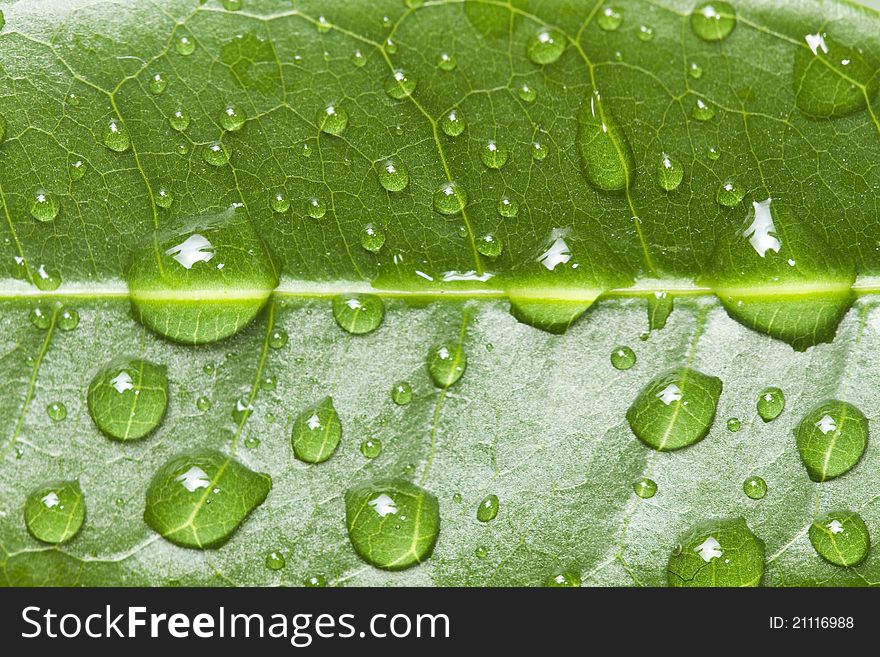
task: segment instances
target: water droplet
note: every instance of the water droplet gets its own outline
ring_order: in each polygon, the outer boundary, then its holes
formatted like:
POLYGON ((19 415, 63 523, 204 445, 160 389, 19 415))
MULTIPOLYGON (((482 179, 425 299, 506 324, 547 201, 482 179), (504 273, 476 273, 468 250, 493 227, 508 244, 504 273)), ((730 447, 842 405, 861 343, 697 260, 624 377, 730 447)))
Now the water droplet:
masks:
POLYGON ((70 154, 68 166, 68 172, 71 182, 75 182, 80 180, 84 177, 87 168, 85 163, 82 158, 74 154, 70 154))
POLYGON ((766 422, 770 422, 779 416, 783 411, 785 404, 785 400, 783 391, 777 387, 769 387, 760 392, 757 402, 757 410, 760 417, 766 422))
POLYGON ((581 577, 578 573, 570 571, 565 571, 552 576, 545 581, 545 587, 566 588, 576 588, 582 585, 581 577))
POLYGON ((204 365, 202 369, 205 374, 212 375, 216 370, 216 368, 214 364, 210 362, 209 362, 204 365))
POLYGON ((703 74, 703 68, 699 63, 695 62, 691 62, 688 68, 689 75, 694 79, 700 79, 703 74))
POLYGON ((29 318, 32 325, 41 330, 45 330, 50 327, 52 319, 52 311, 50 310, 42 304, 39 304, 30 311, 29 318))
POLYGON ((88 390, 87 401, 90 414, 97 427, 109 438, 122 441, 142 439, 156 429, 165 414, 168 398, 168 381, 165 367, 139 359, 117 360, 103 367, 92 380, 88 390))
POLYGON ((483 498, 483 499, 478 506, 476 516, 478 521, 483 522, 488 522, 493 520, 497 516, 499 508, 499 501, 497 495, 491 494, 483 498))
POLYGON ((807 413, 800 422, 796 430, 796 440, 798 451, 812 481, 821 482, 833 479, 847 472, 857 465, 866 449, 868 440, 868 420, 860 410, 851 404, 837 400, 830 400, 819 405, 807 413))
POLYGON ((741 421, 737 417, 732 417, 727 420, 726 427, 728 431, 732 433, 736 433, 740 430, 741 426, 741 421))
POLYGON ((196 43, 188 36, 184 35, 184 36, 179 37, 175 45, 175 49, 177 53, 183 56, 189 56, 196 50, 196 43))
POLYGON ((701 98, 697 98, 692 111, 692 117, 696 120, 703 122, 711 120, 715 115, 715 108, 708 102, 701 98))
POLYGON ((477 240, 476 246, 477 250, 480 254, 489 258, 496 258, 502 253, 503 247, 502 242, 491 233, 486 233, 477 240))
POLYGON ((566 44, 566 37, 562 32, 554 28, 543 28, 530 38, 527 45, 527 53, 530 60, 535 64, 544 65, 550 64, 556 62, 564 52, 566 44))
POLYGON ((680 539, 679 546, 670 556, 667 567, 667 580, 670 587, 757 587, 763 578, 765 549, 763 541, 754 535, 742 518, 726 520, 718 520, 698 525, 680 539))
POLYGON ((500 199, 498 203, 498 212, 502 217, 509 218, 516 217, 519 211, 519 205, 517 201, 505 196, 500 199))
POLYGON ((629 346, 617 346, 611 353, 611 363, 615 369, 622 370, 627 370, 631 368, 635 365, 637 358, 635 353, 629 346))
POLYGON ((602 7, 597 18, 597 23, 602 30, 609 31, 613 31, 618 29, 622 23, 623 19, 623 12, 620 10, 614 7, 606 5, 602 7))
POLYGON ((51 291, 57 289, 60 285, 62 281, 61 275, 56 270, 49 268, 42 264, 38 269, 34 278, 33 281, 37 288, 44 291, 51 291))
POLYGON ((455 137, 461 134, 465 129, 466 125, 464 120, 457 110, 452 110, 441 119, 441 128, 446 136, 455 137))
POLYGON ((200 396, 197 400, 196 405, 198 410, 204 413, 211 409, 213 405, 209 397, 204 396, 200 396))
POLYGON ((244 439, 244 444, 247 449, 255 449, 260 446, 261 440, 254 436, 249 436, 244 439))
POLYGON ((831 512, 815 520, 809 529, 809 535, 810 541, 816 551, 822 558, 835 565, 849 567, 857 565, 863 561, 867 555, 870 548, 870 534, 866 524, 859 514, 848 510, 840 510, 831 512))
POLYGON ((228 105, 221 114, 220 119, 220 124, 223 129, 230 132, 238 131, 244 126, 245 120, 245 116, 241 110, 232 105, 228 105))
POLYGON ((437 63, 437 67, 444 71, 451 71, 455 69, 457 65, 457 62, 455 56, 445 52, 443 52, 438 56, 437 63))
POLYGON ((364 66, 368 60, 362 53, 360 49, 355 50, 350 59, 350 60, 355 66, 359 68, 364 66))
POLYGON ((484 559, 489 555, 489 549, 485 546, 479 546, 475 549, 474 553, 477 558, 484 559))
POLYGON ((752 476, 747 478, 743 483, 743 491, 748 497, 755 500, 759 500, 765 497, 768 489, 766 482, 760 476, 752 476))
POLYGON ((612 116, 602 102, 599 92, 594 92, 588 97, 579 111, 577 143, 582 169, 590 184, 602 191, 621 191, 629 188, 635 169, 635 162, 630 144, 625 135, 618 127, 612 116))
POLYGON ((483 163, 486 167, 493 169, 500 169, 507 163, 509 156, 509 151, 507 147, 490 139, 480 150, 480 156, 483 163))
POLYGON ((44 190, 36 190, 31 201, 30 212, 33 218, 39 221, 44 222, 52 221, 57 217, 59 210, 59 203, 56 197, 52 194, 44 190))
POLYGON ((314 219, 321 219, 326 213, 326 206, 323 200, 316 198, 310 198, 307 202, 307 214, 314 219))
POLYGON ((215 341, 233 334, 249 323, 261 309, 278 283, 277 270, 265 245, 259 237, 244 209, 234 206, 218 214, 186 219, 181 231, 163 230, 156 233, 135 251, 126 274, 130 297, 135 314, 147 327, 172 340, 193 344, 215 341), (229 288, 248 290, 247 296, 230 298, 229 288))
POLYGON ((316 26, 317 31, 320 33, 327 33, 331 29, 332 25, 322 14, 318 19, 316 26))
POLYGON ((706 154, 710 161, 716 161, 720 158, 720 153, 719 149, 713 146, 711 146, 706 148, 706 154))
POLYGON ((517 90, 518 97, 524 102, 530 103, 535 101, 537 98, 537 94, 536 90, 524 82, 517 90))
POLYGON ((433 204, 436 211, 445 215, 453 215, 457 214, 463 210, 467 204, 468 200, 468 195, 464 188, 456 182, 448 182, 441 185, 437 191, 433 194, 433 204))
POLYGON ((721 380, 686 367, 669 371, 654 378, 639 394, 626 413, 627 420, 636 436, 650 447, 660 451, 679 449, 696 443, 706 436, 714 420, 717 404, 722 388, 721 380))
POLYGON ((362 230, 360 234, 360 238, 361 246, 366 250, 372 253, 378 253, 384 245, 386 239, 385 232, 380 228, 371 224, 367 224, 362 230))
POLYGON ((346 110, 331 103, 318 113, 317 122, 320 131, 327 134, 337 136, 342 134, 348 124, 348 114, 346 110))
POLYGON ((274 212, 279 214, 287 212, 290 206, 290 200, 284 191, 280 190, 270 195, 270 205, 273 211, 274 212))
POLYGON ((149 85, 149 89, 152 94, 157 95, 162 94, 167 87, 167 81, 163 78, 161 74, 157 73, 150 78, 149 85))
POLYGON ((156 205, 164 209, 170 208, 174 200, 174 194, 165 188, 160 188, 157 192, 155 198, 156 205))
POLYGON ((880 86, 876 65, 867 58, 860 49, 844 46, 824 33, 805 35, 805 43, 800 46, 795 53, 793 70, 795 98, 798 108, 806 115, 819 118, 829 118, 842 116, 863 108, 875 97, 880 86))
POLYGON ((277 385, 277 380, 275 376, 270 374, 266 374, 260 382, 260 387, 264 390, 270 391, 275 389, 277 385))
POLYGON ((62 307, 58 313, 58 320, 57 320, 59 329, 63 331, 70 331, 75 330, 79 323, 80 319, 78 312, 75 309, 62 307))
POLYGON ((47 414, 52 420, 57 422, 62 421, 67 417, 67 409, 64 403, 59 401, 48 404, 46 408, 47 414))
POLYGON ((223 143, 215 142, 204 147, 202 153, 204 161, 212 166, 217 167, 223 166, 227 164, 229 160, 229 152, 227 147, 223 143))
POLYGON ((409 175, 406 167, 392 160, 387 160, 379 165, 378 174, 380 183, 384 189, 390 192, 399 192, 407 187, 409 180, 409 175))
POLYGON ((252 471, 227 455, 210 449, 178 454, 162 466, 154 476, 147 491, 144 519, 148 526, 171 542, 182 547, 204 549, 218 547, 225 543, 252 511, 264 501, 272 486, 272 480, 268 475, 252 471))
POLYGON ((437 346, 430 350, 428 357, 428 366, 429 372, 436 386, 440 388, 446 388, 457 382, 463 374, 467 365, 467 357, 462 347, 456 344, 449 343, 437 346))
POLYGON ((69 106, 74 107, 78 107, 81 102, 80 98, 75 92, 71 92, 66 96, 65 101, 69 106))
POLYGON ((678 160, 663 152, 657 170, 657 178, 659 186, 666 191, 673 191, 678 188, 683 178, 684 172, 683 168, 678 160))
POLYGON ((78 481, 57 481, 44 484, 29 494, 24 505, 24 519, 29 533, 38 540, 50 544, 61 544, 69 541, 78 533, 84 522, 86 510, 82 491, 78 481))
POLYGON ((376 439, 369 439, 362 442, 360 446, 360 450, 364 457, 370 459, 376 458, 380 455, 382 448, 381 440, 376 439))
POLYGON ((345 494, 346 524, 351 544, 359 556, 375 567, 391 570, 401 570, 425 561, 433 550, 440 528, 440 512, 437 498, 422 488, 403 480, 382 480, 349 489, 345 494))
POLYGON ((186 143, 180 142, 175 148, 178 155, 182 157, 188 155, 189 151, 189 147, 186 143))
POLYGON ((179 108, 170 116, 168 120, 171 127, 175 130, 181 132, 187 130, 191 121, 189 112, 185 109, 179 108))
POLYGON ((288 341, 288 334, 282 329, 274 329, 269 336, 268 343, 271 348, 276 349, 284 348, 288 341))
POLYGON ((265 565, 269 570, 276 571, 283 569, 286 565, 286 559, 280 551, 276 550, 267 554, 265 558, 265 565))
POLYGON ((654 39, 654 30, 652 27, 645 25, 641 25, 638 30, 637 35, 640 40, 644 42, 648 42, 654 39))
POLYGON ((452 497, 454 503, 459 504, 462 502, 462 496, 460 493, 456 492, 452 497))
POLYGON ((745 190, 740 187, 734 180, 728 180, 721 184, 718 189, 716 195, 716 199, 719 204, 726 207, 734 207, 740 204, 745 195, 745 190))
POLYGON ((648 478, 642 478, 634 483, 632 487, 637 496, 643 499, 649 499, 655 496, 657 489, 657 484, 652 480, 648 478))
POLYGON ((545 159, 547 155, 547 148, 539 142, 534 142, 532 145, 532 156, 535 161, 541 161, 545 159))
POLYGON ((697 6, 691 14, 690 19, 691 27, 697 36, 707 41, 718 41, 727 37, 733 30, 737 22, 735 10, 730 4, 721 0, 711 0, 697 6))
MULTIPOLYGON (((396 53, 398 49, 397 45, 390 37, 386 39, 384 45, 384 49, 387 53, 392 55, 396 53)), ((390 20, 389 23, 390 26, 390 20)))
POLYGON ((316 588, 327 587, 327 582, 324 576, 320 575, 316 575, 308 578, 304 581, 304 587, 316 588))
POLYGON ((394 403, 401 406, 409 404, 412 400, 413 395, 411 386, 407 381, 402 381, 395 384, 392 388, 391 396, 394 403))
POLYGON ((237 399, 235 404, 232 409, 231 414, 233 420, 236 424, 240 425, 253 413, 254 407, 253 405, 248 397, 241 397, 237 399))
POLYGON ((396 69, 386 82, 384 88, 387 95, 394 99, 400 100, 409 97, 414 91, 417 85, 415 79, 410 77, 401 69, 396 69))
POLYGON ((385 310, 383 301, 379 296, 368 294, 351 294, 349 295, 339 295, 333 298, 333 315, 338 325, 346 331, 353 334, 363 334, 371 332, 378 328, 384 317, 385 310))
POLYGON ((304 462, 316 464, 324 462, 332 456, 339 444, 342 434, 342 424, 334 405, 331 397, 325 397, 316 405, 301 412, 294 421, 291 437, 291 444, 296 458, 304 462))

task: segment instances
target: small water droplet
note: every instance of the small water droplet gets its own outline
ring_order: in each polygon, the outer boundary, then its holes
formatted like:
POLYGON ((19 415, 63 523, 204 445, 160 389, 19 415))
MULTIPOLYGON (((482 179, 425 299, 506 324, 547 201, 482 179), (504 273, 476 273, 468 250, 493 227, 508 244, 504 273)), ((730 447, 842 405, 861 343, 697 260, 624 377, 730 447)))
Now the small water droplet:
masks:
POLYGON ((643 499, 649 499, 654 497, 657 491, 657 483, 648 478, 641 478, 632 485, 632 487, 637 496, 643 499))
POLYGON ((86 511, 82 491, 78 481, 57 481, 44 484, 30 493, 26 500, 24 508, 24 520, 29 533, 38 540, 50 544, 60 544, 71 540, 79 531, 83 524, 86 511))
POLYGON ((493 169, 500 169, 507 163, 509 156, 509 151, 507 147, 493 140, 489 140, 480 150, 480 156, 483 163, 486 167, 493 169))
POLYGON ((539 142, 534 142, 532 145, 532 156, 535 161, 541 161, 545 159, 547 155, 547 148, 539 142))
POLYGON ((286 559, 278 549, 267 554, 265 558, 265 565, 269 570, 276 571, 283 569, 286 565, 286 559))
POLYGON ((118 152, 123 152, 129 149, 130 145, 130 140, 128 132, 124 125, 113 117, 108 123, 103 136, 105 146, 111 150, 118 152))
POLYGON ((534 102, 537 98, 537 93, 535 89, 526 83, 523 83, 517 90, 518 97, 524 102, 530 103, 534 102))
POLYGON ((350 60, 355 66, 359 68, 364 66, 367 62, 367 58, 363 55, 360 49, 356 49, 350 58, 350 60))
POLYGON ((332 28, 332 24, 322 15, 317 19, 316 28, 319 33, 326 33, 332 28))
POLYGON ((777 418, 783 412, 785 405, 785 400, 783 391, 777 387, 769 387, 760 392, 757 402, 757 412, 764 422, 769 422, 777 418))
POLYGON ((565 571, 552 576, 545 581, 545 586, 555 588, 577 588, 582 586, 581 576, 578 573, 571 571, 565 571))
POLYGON ((280 214, 287 212, 290 207, 290 200, 287 195, 283 190, 279 190, 270 195, 270 205, 273 211, 274 212, 280 214))
POLYGON ((726 425, 727 430, 732 433, 737 433, 741 427, 741 423, 740 418, 732 417, 727 420, 726 425))
POLYGON ((372 459, 376 458, 381 454, 382 446, 381 441, 377 439, 367 439, 369 440, 362 441, 360 445, 360 451, 365 458, 372 459))
POLYGON ((387 95, 394 99, 400 100, 409 97, 415 90, 417 85, 415 80, 407 75, 405 71, 401 69, 396 69, 386 81, 384 88, 387 95))
POLYGON ((735 207, 741 203, 745 195, 745 191, 735 180, 727 180, 720 185, 716 194, 716 199, 719 204, 725 207, 735 207))
POLYGON ((464 120, 458 111, 453 109, 441 119, 441 130, 448 136, 455 137, 461 134, 465 129, 466 125, 464 120))
POLYGON ((41 264, 36 272, 33 281, 37 288, 44 291, 51 291, 56 289, 62 284, 62 277, 58 271, 41 264))
POLYGON ((353 334, 365 334, 373 331, 378 328, 384 318, 385 310, 384 303, 380 296, 369 294, 351 294, 349 295, 338 295, 333 300, 333 316, 339 326, 346 331, 353 334))
POLYGON ((459 213, 466 207, 468 200, 468 195, 464 188, 456 182, 448 182, 441 185, 437 191, 433 194, 433 204, 436 211, 445 215, 454 215, 459 213))
POLYGON ((694 79, 700 79, 703 74, 703 68, 699 63, 695 62, 691 62, 688 68, 689 75, 694 79))
POLYGON ((244 444, 247 449, 255 449, 261 445, 261 440, 254 436, 249 436, 244 439, 244 444))
POLYGON ((175 49, 177 53, 183 56, 188 56, 193 54, 196 48, 195 42, 188 36, 184 35, 179 37, 175 45, 175 49))
POLYGON ((701 98, 697 98, 696 100, 691 114, 694 119, 703 122, 711 120, 715 115, 715 108, 708 102, 701 98))
POLYGON ((457 492, 453 494, 452 498, 454 503, 459 504, 462 502, 463 498, 461 494, 457 492))
POLYGON ((163 187, 158 190, 155 196, 155 201, 157 206, 164 209, 170 208, 174 200, 174 196, 172 192, 163 187))
POLYGON ((82 158, 72 153, 69 158, 68 171, 69 177, 72 182, 80 181, 84 177, 87 168, 85 163, 82 158))
POLYGON ((446 388, 457 382, 465 371, 467 364, 467 357, 462 347, 457 344, 448 343, 434 347, 428 354, 428 366, 429 372, 436 386, 440 388, 446 388))
POLYGON ((615 348, 611 353, 610 359, 614 368, 620 370, 627 370, 633 367, 637 360, 635 352, 628 346, 623 345, 615 348))
POLYGON ((347 126, 349 118, 346 110, 334 104, 330 104, 318 113, 317 122, 320 131, 327 134, 336 136, 341 135, 347 126))
POLYGON ((385 232, 379 227, 369 224, 362 229, 360 236, 360 242, 362 247, 366 250, 372 253, 378 253, 385 243, 386 239, 385 232))
POLYGON ((67 409, 64 403, 59 401, 55 401, 47 405, 46 410, 47 414, 52 420, 57 422, 62 421, 67 417, 67 409))
POLYGON ((496 258, 502 253, 503 247, 502 242, 491 233, 486 233, 477 240, 476 245, 477 251, 482 255, 491 258, 496 258))
POLYGON ((386 160, 378 166, 378 175, 380 183, 384 189, 390 192, 399 192, 407 187, 409 180, 409 176, 407 168, 401 164, 393 160, 386 160))
POLYGON ((711 0, 697 6, 691 14, 690 21, 692 29, 697 36, 707 41, 718 41, 727 37, 734 29, 737 21, 735 9, 728 3, 722 0, 711 0))
POLYGON ((310 198, 306 203, 307 214, 314 219, 319 219, 324 217, 326 213, 326 205, 321 199, 315 198, 310 198))
POLYGON ((296 458, 304 462, 314 464, 321 463, 329 459, 337 449, 342 435, 342 424, 334 405, 331 397, 326 397, 317 404, 301 412, 294 421, 291 436, 291 444, 296 458))
POLYGON ((241 424, 253 413, 254 407, 250 400, 246 397, 240 397, 235 403, 232 409, 231 414, 233 421, 237 424, 241 424))
POLYGON ((229 160, 229 150, 223 143, 215 142, 204 146, 202 153, 203 160, 210 165, 216 167, 220 167, 226 165, 229 160))
POLYGON ((654 30, 652 27, 645 25, 641 25, 638 30, 637 35, 640 40, 644 42, 648 42, 654 39, 654 30))
POLYGON ((274 390, 277 386, 277 380, 275 376, 270 374, 265 374, 262 378, 260 382, 260 387, 264 390, 269 391, 274 390))
POLYGON ((52 311, 42 304, 39 304, 33 308, 29 314, 30 323, 39 330, 45 330, 50 327, 52 319, 52 311))
POLYGON ((244 125, 246 119, 245 118, 244 113, 233 105, 228 105, 223 111, 220 116, 220 124, 223 129, 230 132, 234 132, 240 130, 244 125))
POLYGON ((62 307, 58 312, 58 318, 57 320, 59 329, 63 331, 71 331, 76 329, 79 324, 80 318, 78 313, 75 309, 62 307))
POLYGON ((476 516, 478 521, 483 522, 488 522, 493 520, 497 516, 499 509, 499 501, 497 495, 491 494, 482 499, 478 506, 476 516))
POLYGON ((710 161, 717 161, 720 157, 720 150, 714 146, 710 146, 706 148, 706 154, 710 161))
POLYGON ((162 94, 167 87, 167 82, 160 73, 156 73, 150 78, 149 85, 149 89, 152 94, 157 95, 162 94))
POLYGON ((413 395, 411 385, 405 381, 401 381, 394 384, 392 388, 391 395, 394 403, 401 406, 409 404, 412 400, 413 395))
POLYGON ((684 172, 683 168, 677 159, 663 152, 657 170, 657 178, 659 186, 666 191, 673 191, 678 188, 683 178, 684 172))
POLYGON ((562 32, 554 28, 543 28, 530 38, 527 45, 527 55, 534 64, 545 65, 556 62, 564 52, 566 44, 566 37, 562 32))
POLYGON ((597 23, 602 30, 609 31, 614 31, 618 29, 622 23, 623 19, 623 12, 620 10, 614 7, 606 5, 601 8, 597 18, 597 23))
POLYGON ((287 332, 282 329, 274 329, 269 336, 268 342, 270 347, 274 349, 279 349, 285 347, 289 339, 287 332))
POLYGON ((312 588, 321 588, 327 586, 327 582, 324 576, 320 575, 308 577, 304 582, 304 586, 312 588))
POLYGON ((95 376, 89 386, 87 398, 89 412, 97 427, 109 438, 122 441, 142 439, 155 430, 164 416, 168 399, 168 384, 166 368, 141 359, 117 360, 103 367, 95 376))
POLYGON ((489 552, 488 548, 484 546, 479 546, 475 549, 474 553, 477 558, 484 559, 488 556, 489 552))
POLYGON ((457 66, 457 62, 455 56, 445 52, 443 52, 438 56, 437 63, 437 67, 444 71, 450 71, 454 70, 457 66))
POLYGON ((765 497, 768 489, 766 482, 760 476, 750 476, 743 481, 743 491, 748 497, 755 500, 759 500, 765 497))
POLYGON ((635 170, 635 161, 630 144, 624 132, 622 132, 605 106, 598 92, 592 92, 585 101, 578 114, 578 126, 577 143, 582 170, 589 183, 601 191, 612 192, 628 189, 635 170))
POLYGON ((208 397, 204 396, 200 396, 197 400, 196 405, 198 410, 202 412, 206 412, 212 408, 212 402, 208 397))
POLYGON ((500 199, 498 203, 498 212, 502 217, 509 218, 516 217, 519 211, 519 205, 517 201, 506 196, 500 199))
POLYGON ((35 191, 31 201, 30 212, 33 218, 39 221, 44 222, 52 221, 57 217, 60 206, 56 197, 51 193, 41 189, 35 191))

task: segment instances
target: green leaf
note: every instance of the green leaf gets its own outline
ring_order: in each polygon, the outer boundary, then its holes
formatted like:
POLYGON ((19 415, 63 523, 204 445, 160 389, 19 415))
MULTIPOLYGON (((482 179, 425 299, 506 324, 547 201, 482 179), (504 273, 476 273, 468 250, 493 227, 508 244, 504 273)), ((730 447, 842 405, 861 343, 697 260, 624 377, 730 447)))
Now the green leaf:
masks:
POLYGON ((863 519, 856 513, 845 510, 831 512, 818 519, 810 526, 809 533, 810 540, 817 553, 823 558, 836 565, 846 567, 856 565, 864 560, 868 553, 870 546, 870 537, 868 529, 863 519))
POLYGON ((880 202, 880 16, 848 2, 666 0, 461 2, 243 0, 237 12, 218 0, 105 5, 77 0, 63 3, 6 3, 0 33, 0 499, 0 583, 11 585, 656 585, 691 582, 772 585, 862 585, 880 582, 880 563, 871 553, 842 567, 816 555, 813 521, 833 509, 851 509, 870 529, 880 523, 880 452, 872 448, 880 349, 880 202), (44 541, 25 522, 29 495, 47 482, 80 482, 84 520, 44 541), (298 415, 331 397, 335 418, 319 441, 294 441, 298 415), (810 411, 831 398, 837 429, 825 435, 810 411), (119 393, 105 368, 125 361, 133 386, 119 393), (177 478, 197 466, 213 486, 189 492, 177 478), (712 536, 735 568, 692 551, 712 536), (400 513, 377 517, 371 492, 387 493, 400 513), (784 389, 785 401, 761 412, 756 400, 768 388, 784 389), (710 534, 693 535, 674 558, 677 542, 708 521, 710 534), (347 524, 346 493, 363 512, 347 524), (682 399, 656 397, 674 383, 682 399))

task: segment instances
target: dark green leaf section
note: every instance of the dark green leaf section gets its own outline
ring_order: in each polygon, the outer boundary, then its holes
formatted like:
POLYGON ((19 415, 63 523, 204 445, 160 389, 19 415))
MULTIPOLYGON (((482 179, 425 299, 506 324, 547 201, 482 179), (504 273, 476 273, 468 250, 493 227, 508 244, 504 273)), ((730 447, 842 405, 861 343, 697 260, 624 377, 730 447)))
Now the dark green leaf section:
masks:
POLYGON ((165 538, 183 547, 196 548, 213 548, 223 544, 251 512, 264 501, 272 486, 272 479, 267 475, 253 472, 235 460, 216 451, 199 451, 179 455, 167 462, 155 475, 147 491, 144 519, 149 526, 165 538))

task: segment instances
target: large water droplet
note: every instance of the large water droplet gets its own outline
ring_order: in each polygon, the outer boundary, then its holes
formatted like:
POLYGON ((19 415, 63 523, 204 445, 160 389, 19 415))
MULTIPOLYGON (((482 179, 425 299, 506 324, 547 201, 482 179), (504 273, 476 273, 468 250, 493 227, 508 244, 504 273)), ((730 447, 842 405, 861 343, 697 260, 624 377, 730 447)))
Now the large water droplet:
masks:
POLYGON ((78 481, 57 481, 44 484, 29 494, 24 505, 24 520, 29 533, 35 538, 45 543, 58 544, 68 542, 78 533, 84 522, 86 510, 82 491, 78 481))
POLYGON ((226 165, 229 160, 229 150, 227 146, 219 142, 214 142, 203 147, 202 152, 203 160, 208 164, 215 167, 220 167, 226 165))
POLYGON ((278 282, 277 272, 267 249, 241 208, 233 207, 219 214, 191 219, 178 231, 157 233, 140 247, 126 273, 131 301, 137 317, 151 329, 172 340, 189 343, 211 342, 232 335, 250 322, 265 304, 278 282))
POLYGON ((378 175, 380 183, 384 189, 390 192, 399 192, 403 190, 407 187, 409 180, 409 174, 407 168, 398 162, 391 160, 387 160, 379 165, 378 170, 378 175))
POLYGON ((89 386, 87 398, 89 412, 94 422, 103 433, 112 439, 124 441, 144 438, 158 426, 165 414, 168 398, 168 384, 166 368, 140 359, 117 360, 103 367, 96 375, 89 386))
POLYGON ((670 587, 757 587, 763 578, 765 547, 763 541, 754 535, 741 517, 736 519, 713 521, 696 526, 680 540, 678 549, 670 556, 667 567, 667 580, 670 587))
POLYGON ((346 110, 336 105, 332 104, 327 106, 318 113, 317 122, 320 131, 327 134, 337 136, 343 133, 348 124, 348 114, 346 110))
POLYGON ((804 114, 819 118, 839 117, 863 108, 876 96, 880 82, 876 66, 867 59, 861 50, 844 46, 822 32, 805 35, 805 42, 795 51, 793 74, 796 105, 804 114))
POLYGON ((483 522, 488 522, 495 519, 499 510, 499 501, 497 495, 491 494, 482 499, 478 506, 476 516, 478 521, 483 522))
POLYGON ((405 71, 401 69, 396 69, 386 81, 384 88, 387 95, 394 99, 401 100, 407 98, 415 91, 417 84, 415 79, 407 75, 405 71))
POLYGON ((234 132, 239 130, 244 126, 246 119, 245 115, 240 109, 233 105, 228 105, 221 114, 220 119, 220 124, 223 129, 230 132, 234 132))
POLYGON ((386 240, 385 232, 379 227, 369 224, 363 228, 360 234, 360 242, 362 247, 366 250, 372 253, 378 253, 383 246, 386 240))
POLYGON ((52 221, 57 217, 59 210, 59 203, 56 197, 52 194, 44 190, 36 190, 31 201, 30 212, 33 218, 39 221, 44 222, 52 221))
POLYGON ((436 211, 445 215, 455 215, 462 211, 467 204, 468 200, 468 196, 466 191, 461 185, 456 182, 448 182, 441 185, 439 189, 433 194, 433 204, 436 211))
POLYGON ((467 355, 459 344, 448 343, 434 347, 428 354, 428 366, 429 372, 436 386, 442 388, 449 387, 458 381, 465 371, 467 364, 467 355))
POLYGON ((579 112, 577 142, 581 165, 587 180, 598 189, 605 191, 622 191, 630 186, 635 168, 635 162, 629 141, 601 100, 600 94, 596 91, 588 97, 579 112))
POLYGON ((716 197, 717 202, 722 206, 730 208, 739 205, 742 201, 745 195, 745 190, 735 181, 729 180, 722 183, 717 190, 716 197))
POLYGON ((830 400, 819 405, 807 413, 800 422, 796 430, 796 440, 798 451, 812 481, 823 482, 835 478, 851 470, 860 460, 866 449, 868 440, 868 420, 860 410, 851 404, 837 400, 830 400))
POLYGON ((364 334, 373 331, 381 324, 385 312, 384 303, 379 296, 368 294, 337 295, 333 300, 333 315, 338 325, 346 331, 353 334, 364 334))
POLYGON ((126 127, 118 119, 114 118, 109 121, 103 133, 103 138, 105 146, 111 150, 117 152, 123 152, 129 149, 130 145, 130 138, 126 127))
POLYGON ((272 480, 268 475, 252 471, 230 457, 214 450, 201 450, 178 455, 163 465, 154 476, 147 491, 144 519, 151 528, 168 540, 183 547, 204 549, 218 547, 225 543, 252 511, 264 501, 272 487, 272 480))
POLYGON ((657 168, 657 178, 659 186, 666 191, 672 191, 678 188, 683 178, 684 170, 681 164, 673 157, 663 152, 657 168))
POLYGON ((408 405, 412 400, 413 394, 411 385, 405 381, 400 381, 393 385, 391 394, 393 402, 398 405, 408 405))
POLYGON ((849 567, 857 565, 863 561, 867 555, 870 548, 870 534, 866 524, 859 514, 848 510, 841 510, 831 512, 815 520, 809 529, 809 535, 810 541, 817 553, 823 558, 831 563, 840 566, 849 567))
POLYGON ((691 115, 697 121, 705 122, 714 118, 716 111, 714 106, 707 101, 701 98, 696 98, 691 115))
POLYGON ((722 383, 719 378, 707 375, 690 368, 685 367, 669 371, 654 378, 639 394, 625 415, 635 435, 649 446, 660 451, 673 450, 691 445, 701 440, 707 435, 715 417, 717 403, 722 389, 722 383))
POLYGON ((318 198, 311 198, 307 200, 306 207, 307 214, 314 219, 319 219, 324 217, 326 213, 326 205, 324 201, 318 198))
POLYGON ((403 480, 383 480, 349 489, 345 494, 346 524, 351 544, 359 556, 375 567, 390 570, 401 570, 422 562, 428 558, 433 550, 440 528, 439 502, 435 496, 418 486, 403 480))
POLYGON ((734 29, 737 21, 735 9, 728 3, 722 0, 711 0, 697 6, 691 14, 690 19, 691 27, 697 36, 707 41, 718 41, 727 37, 734 29))
POLYGON ((291 444, 295 455, 299 460, 309 463, 321 463, 330 458, 338 447, 342 433, 342 424, 334 405, 331 397, 326 397, 316 405, 303 411, 294 421, 291 438, 291 444))
POLYGON ((457 110, 451 110, 450 112, 443 116, 440 122, 442 131, 448 136, 455 137, 459 135, 465 130, 466 124, 459 111, 457 110))
POLYGON ((545 65, 556 62, 564 52, 566 44, 566 37, 562 32, 554 28, 543 28, 530 38, 527 44, 527 55, 534 64, 545 65))
POLYGON ((509 156, 509 151, 507 147, 492 140, 483 145, 480 150, 480 156, 483 163, 486 167, 493 169, 500 169, 507 163, 509 156))
POLYGON ((756 405, 758 413, 764 422, 770 422, 779 416, 785 408, 785 399, 783 391, 777 387, 769 387, 760 392, 756 405))
POLYGON ((597 23, 602 30, 609 31, 613 31, 618 29, 622 23, 623 19, 623 12, 617 8, 606 5, 601 8, 597 18, 597 23))
POLYGON ((480 254, 489 258, 496 258, 502 253, 503 245, 501 241, 491 233, 486 233, 477 240, 476 246, 477 250, 480 254))

